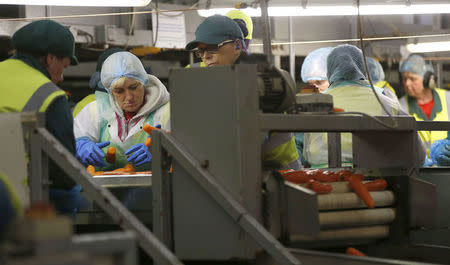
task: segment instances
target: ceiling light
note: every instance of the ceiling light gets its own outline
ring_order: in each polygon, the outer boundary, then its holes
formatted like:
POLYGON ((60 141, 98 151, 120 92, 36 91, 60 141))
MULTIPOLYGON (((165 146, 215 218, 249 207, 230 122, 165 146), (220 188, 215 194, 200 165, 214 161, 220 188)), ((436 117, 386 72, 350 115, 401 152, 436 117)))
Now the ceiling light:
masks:
POLYGON ((19 5, 37 5, 60 6, 105 6, 112 7, 116 6, 118 7, 147 6, 152 0, 74 0, 76 1, 70 0, 0 0, 0 4, 19 5))
MULTIPOLYGON (((352 5, 335 5, 337 6, 328 5, 326 6, 307 6, 305 9, 300 6, 272 6, 268 7, 268 12, 269 16, 340 16, 357 15, 358 9, 352 5)), ((427 14, 450 13, 450 4, 413 4, 409 6, 392 4, 393 5, 360 5, 360 15, 383 15, 406 14, 427 14)), ((214 8, 212 9, 208 9, 198 10, 198 14, 203 17, 205 17, 217 14, 225 15, 231 8, 214 8)), ((250 16, 261 16, 260 8, 247 8, 241 10, 250 16)))
POLYGON ((450 51, 450 41, 442 41, 440 42, 426 42, 414 44, 407 44, 406 47, 409 52, 414 53, 420 53, 435 52, 450 51))

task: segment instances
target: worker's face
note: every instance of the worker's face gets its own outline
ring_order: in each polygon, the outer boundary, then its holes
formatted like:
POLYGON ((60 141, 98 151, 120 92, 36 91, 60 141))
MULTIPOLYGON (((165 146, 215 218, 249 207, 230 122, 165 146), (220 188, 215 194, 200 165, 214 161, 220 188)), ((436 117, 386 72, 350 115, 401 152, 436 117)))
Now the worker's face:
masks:
POLYGON ((123 84, 123 85, 115 87, 112 91, 114 97, 119 106, 123 111, 130 112, 137 112, 142 106, 144 102, 145 93, 144 86, 139 82, 133 79, 127 79, 123 84))
POLYGON ((63 81, 63 73, 64 69, 70 65, 70 58, 68 57, 63 57, 61 58, 51 54, 48 54, 45 59, 46 60, 46 64, 45 65, 48 72, 50 76, 51 81, 55 84, 57 84, 63 81))
POLYGON ((206 66, 225 65, 230 65, 234 63, 240 55, 242 49, 242 45, 240 44, 240 40, 234 40, 236 41, 229 42, 222 45, 218 45, 221 47, 217 47, 217 45, 210 45, 202 43, 198 44, 198 50, 197 55, 199 55, 206 66))
POLYGON ((329 84, 328 80, 309 80, 308 83, 314 85, 318 87, 320 93, 322 93, 328 88, 330 84, 329 84))
POLYGON ((410 96, 415 98, 420 95, 424 92, 425 88, 423 85, 423 77, 422 79, 419 75, 409 72, 402 72, 402 83, 406 93, 410 96))

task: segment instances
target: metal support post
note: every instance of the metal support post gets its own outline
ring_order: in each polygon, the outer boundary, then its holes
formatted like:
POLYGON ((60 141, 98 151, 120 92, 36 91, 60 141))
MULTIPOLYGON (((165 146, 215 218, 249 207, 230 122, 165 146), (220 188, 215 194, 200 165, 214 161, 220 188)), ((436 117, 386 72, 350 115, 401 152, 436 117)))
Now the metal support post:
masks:
POLYGON ((263 49, 264 53, 267 57, 267 61, 269 65, 273 65, 273 59, 271 43, 270 22, 268 14, 268 0, 260 0, 261 16, 262 22, 263 42, 263 49))
POLYGON ((108 190, 95 183, 87 172, 84 166, 51 134, 45 128, 39 128, 34 131, 32 136, 34 141, 42 142, 41 149, 44 152, 62 168, 74 181, 82 186, 88 196, 92 199, 117 223, 123 228, 131 230, 135 233, 138 242, 145 252, 153 258, 155 263, 169 265, 178 265, 182 264, 174 254, 151 233, 149 229, 138 220, 112 193, 108 190))
POLYGON ((153 230, 155 234, 169 249, 173 250, 174 244, 173 244, 172 221, 172 209, 170 200, 172 196, 170 188, 170 174, 168 174, 168 169, 164 159, 165 155, 164 154, 165 150, 161 147, 161 134, 152 132, 152 168, 152 172, 153 212, 153 230))
POLYGON ((29 176, 28 180, 30 189, 30 203, 33 203, 43 201, 48 201, 49 188, 48 171, 48 158, 46 154, 42 150, 42 146, 46 144, 42 142, 41 138, 34 133, 30 134, 30 155, 29 176))
POLYGON ((207 194, 211 196, 217 204, 219 204, 226 213, 237 223, 280 264, 300 264, 300 262, 278 241, 256 220, 247 211, 244 207, 229 194, 201 164, 193 155, 186 151, 186 148, 172 136, 167 133, 159 131, 153 131, 151 137, 161 134, 161 143, 163 147, 193 178, 204 190, 207 194))
POLYGON ((327 133, 328 145, 328 161, 329 167, 333 168, 337 168, 341 167, 342 163, 341 150, 341 134, 339 133, 327 133))
POLYGON ((294 30, 294 26, 293 17, 291 16, 289 16, 289 24, 288 22, 289 28, 289 43, 290 41, 289 50, 289 62, 290 68, 289 66, 291 76, 295 82, 295 51, 293 42, 294 42, 293 32, 294 30))

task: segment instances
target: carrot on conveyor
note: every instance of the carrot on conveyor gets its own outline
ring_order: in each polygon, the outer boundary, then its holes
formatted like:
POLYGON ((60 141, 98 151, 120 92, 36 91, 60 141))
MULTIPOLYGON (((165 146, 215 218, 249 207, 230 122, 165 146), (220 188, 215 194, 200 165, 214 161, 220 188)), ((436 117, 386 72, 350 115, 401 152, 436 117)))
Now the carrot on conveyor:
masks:
POLYGON ((382 191, 386 189, 387 185, 387 184, 386 180, 382 179, 375 179, 377 180, 370 181, 363 184, 366 187, 368 191, 382 191))
POLYGON ((116 148, 114 147, 110 147, 107 149, 106 160, 107 162, 113 164, 111 163, 115 163, 116 159, 116 148))
POLYGON ((348 175, 344 175, 343 177, 343 181, 348 181, 350 177, 358 178, 361 181, 365 180, 364 179, 364 175, 362 174, 352 174, 348 175))
POLYGON ((357 256, 366 256, 365 254, 355 248, 351 247, 348 247, 346 251, 346 254, 357 256))
POLYGON ((332 186, 329 184, 322 183, 318 181, 312 179, 307 183, 306 187, 310 189, 319 194, 324 194, 331 193, 332 189, 332 186))
POLYGON ((285 179, 286 180, 290 182, 298 184, 301 183, 307 183, 309 180, 313 179, 313 176, 305 171, 303 170, 299 170, 295 171, 290 171, 282 174, 285 179))
POLYGON ((93 176, 94 176, 96 172, 95 171, 95 167, 91 165, 88 165, 87 170, 87 172, 93 176))
POLYGON ((353 190, 364 202, 368 207, 369 208, 374 208, 375 204, 373 199, 366 187, 363 184, 359 176, 357 175, 353 175, 349 177, 348 182, 350 186, 353 190))
POLYGON ((323 182, 335 182, 340 181, 340 175, 334 172, 325 170, 326 171, 319 171, 314 173, 313 178, 318 181, 323 182))

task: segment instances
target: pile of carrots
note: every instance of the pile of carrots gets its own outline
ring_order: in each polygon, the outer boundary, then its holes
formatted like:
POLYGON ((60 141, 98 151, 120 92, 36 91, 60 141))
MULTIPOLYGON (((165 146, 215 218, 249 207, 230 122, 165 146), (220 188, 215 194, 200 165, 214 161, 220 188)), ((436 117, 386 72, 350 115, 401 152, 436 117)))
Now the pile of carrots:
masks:
POLYGON ((95 167, 91 165, 90 164, 87 168, 88 173, 92 175, 92 176, 105 175, 124 175, 143 174, 152 174, 152 172, 150 171, 142 171, 136 172, 134 167, 130 164, 128 164, 123 167, 124 168, 119 168, 112 171, 95 171, 95 167))
POLYGON ((348 170, 343 170, 335 172, 327 170, 313 169, 315 170, 282 170, 280 172, 287 181, 297 184, 304 184, 306 188, 308 188, 319 194, 332 193, 332 186, 328 183, 332 182, 347 181, 352 190, 362 199, 369 208, 374 208, 375 204, 373 199, 368 191, 381 191, 386 189, 388 183, 383 179, 378 179, 363 183, 364 175, 360 174, 355 174, 348 170))

